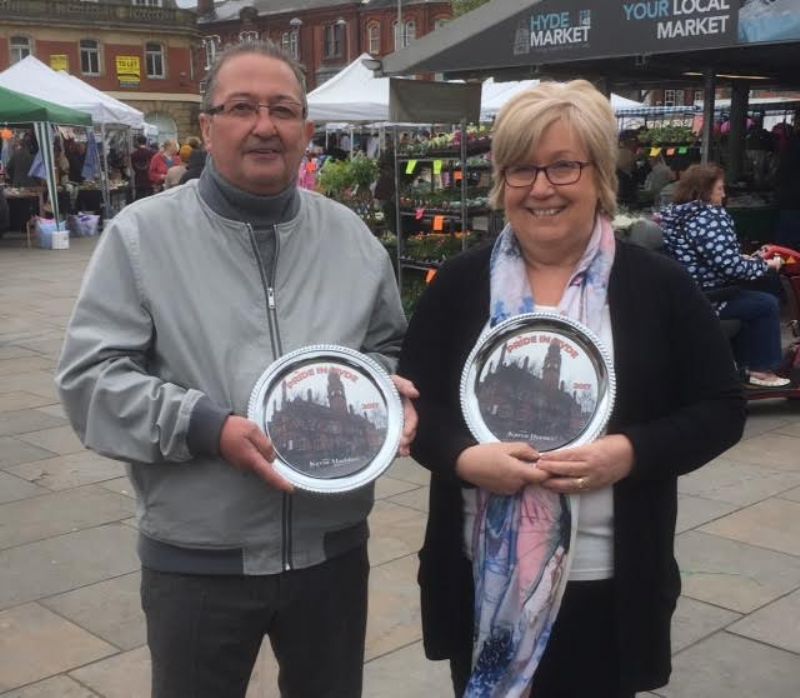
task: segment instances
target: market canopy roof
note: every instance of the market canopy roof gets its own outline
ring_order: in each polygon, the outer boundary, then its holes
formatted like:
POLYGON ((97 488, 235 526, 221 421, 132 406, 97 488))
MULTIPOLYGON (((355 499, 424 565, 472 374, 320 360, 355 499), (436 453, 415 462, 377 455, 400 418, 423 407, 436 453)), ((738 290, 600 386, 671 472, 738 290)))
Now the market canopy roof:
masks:
POLYGON ((91 114, 92 120, 95 124, 115 124, 141 128, 144 120, 143 113, 111 97, 82 81, 65 73, 55 71, 31 55, 11 66, 0 74, 0 86, 31 96, 91 114))
POLYGON ((675 81, 684 83, 700 75, 704 67, 713 65, 721 79, 756 78, 759 85, 800 86, 800 0, 746 0, 743 5, 733 0, 655 0, 623 2, 591 3, 586 0, 493 0, 415 41, 408 47, 383 58, 379 75, 396 76, 427 72, 443 72, 447 77, 480 78, 489 76, 519 79, 542 75, 557 77, 580 75, 591 78, 606 78, 617 84, 639 85, 675 81))
POLYGON ((0 86, 0 122, 15 124, 42 122, 79 126, 84 125, 91 126, 91 116, 87 113, 62 106, 4 88, 0 86))

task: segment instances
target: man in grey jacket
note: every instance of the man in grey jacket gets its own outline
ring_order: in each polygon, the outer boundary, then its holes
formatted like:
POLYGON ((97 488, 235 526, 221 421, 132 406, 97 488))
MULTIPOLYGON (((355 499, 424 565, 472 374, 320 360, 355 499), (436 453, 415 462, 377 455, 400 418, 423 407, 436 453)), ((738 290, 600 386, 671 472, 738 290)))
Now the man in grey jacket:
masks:
MULTIPOLYGON (((297 492, 273 469, 274 448, 262 431, 245 417, 250 390, 268 363, 284 353, 309 344, 339 344, 367 352, 392 371, 406 325, 390 263, 381 245, 352 211, 319 195, 296 188, 298 167, 311 132, 300 68, 275 45, 247 43, 223 53, 209 74, 200 123, 210 160, 200 179, 130 205, 109 225, 88 268, 70 324, 56 379, 71 423, 87 447, 126 462, 137 496, 143 604, 152 659, 154 697, 243 697, 262 638, 268 634, 279 663, 281 695, 293 698, 347 698, 361 695, 367 592, 366 518, 373 503, 372 487, 324 498, 297 492)), ((407 399, 417 394, 410 382, 394 379, 406 402, 406 423, 400 453, 407 453, 417 418, 407 399)))

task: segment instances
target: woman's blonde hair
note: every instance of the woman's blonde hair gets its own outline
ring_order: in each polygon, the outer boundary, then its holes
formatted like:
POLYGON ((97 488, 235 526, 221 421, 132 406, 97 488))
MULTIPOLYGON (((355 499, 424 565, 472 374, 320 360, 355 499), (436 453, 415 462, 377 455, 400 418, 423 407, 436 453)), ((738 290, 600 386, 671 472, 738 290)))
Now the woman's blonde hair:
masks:
POLYGON ((551 124, 560 119, 573 128, 576 134, 586 147, 593 167, 588 170, 593 173, 598 191, 598 206, 600 211, 613 218, 616 211, 617 180, 616 169, 618 142, 616 118, 609 102, 592 84, 584 80, 576 80, 565 83, 545 82, 514 97, 499 112, 493 131, 492 146, 494 183, 489 197, 493 208, 503 208, 504 174, 506 167, 524 163, 539 142, 544 132, 551 124))

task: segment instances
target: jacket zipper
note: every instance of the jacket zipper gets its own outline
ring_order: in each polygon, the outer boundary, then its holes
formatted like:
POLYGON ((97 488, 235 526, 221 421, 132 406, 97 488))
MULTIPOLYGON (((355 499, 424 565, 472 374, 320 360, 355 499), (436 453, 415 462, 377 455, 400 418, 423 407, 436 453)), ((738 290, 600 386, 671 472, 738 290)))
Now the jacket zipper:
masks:
MULTIPOLYGON (((278 324, 274 285, 280 246, 277 227, 273 225, 273 231, 275 242, 275 251, 272 268, 268 279, 267 277, 252 226, 248 222, 247 227, 253 251, 257 260, 263 287, 266 293, 267 307, 267 316, 271 347, 274 359, 277 360, 283 353, 278 324)), ((287 493, 282 493, 281 536, 281 563, 283 571, 290 571, 292 567, 292 545, 291 534, 292 500, 287 493)))

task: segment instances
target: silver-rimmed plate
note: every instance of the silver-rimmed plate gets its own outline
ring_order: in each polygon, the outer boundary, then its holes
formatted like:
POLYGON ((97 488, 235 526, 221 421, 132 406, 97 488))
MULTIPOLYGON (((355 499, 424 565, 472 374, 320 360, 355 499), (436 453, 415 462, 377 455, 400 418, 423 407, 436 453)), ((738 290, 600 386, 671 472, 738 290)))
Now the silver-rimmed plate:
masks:
POLYGON ((296 350, 282 357, 269 366, 255 384, 249 401, 248 418, 256 422, 271 440, 276 450, 275 469, 292 484, 303 490, 320 493, 346 492, 366 485, 385 471, 393 461, 401 438, 403 426, 403 409, 399 395, 389 375, 372 359, 352 349, 333 345, 315 345, 296 350))
POLYGON ((590 443, 601 435, 612 412, 615 395, 615 375, 609 353, 595 334, 579 322, 556 313, 538 312, 516 316, 499 324, 482 336, 470 354, 462 372, 461 385, 461 405, 469 429, 480 443, 523 441, 543 452, 590 443))

